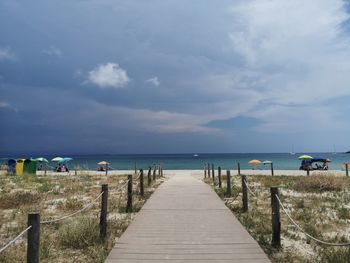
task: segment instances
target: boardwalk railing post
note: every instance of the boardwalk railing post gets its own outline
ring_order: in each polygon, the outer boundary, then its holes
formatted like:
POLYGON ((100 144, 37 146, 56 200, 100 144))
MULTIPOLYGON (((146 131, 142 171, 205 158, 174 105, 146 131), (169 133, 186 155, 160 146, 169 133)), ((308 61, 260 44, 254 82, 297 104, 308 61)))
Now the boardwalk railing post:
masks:
POLYGON ((163 167, 161 165, 161 177, 163 177, 163 167))
POLYGON ((271 197, 272 217, 272 240, 271 245, 276 248, 280 248, 281 246, 280 232, 281 228, 280 217, 280 207, 279 202, 276 196, 279 196, 279 192, 278 187, 271 187, 271 197))
POLYGON ((148 186, 150 186, 152 181, 151 174, 151 166, 149 166, 147 177, 148 181, 148 186))
POLYGON ((143 198, 144 194, 144 178, 143 169, 140 169, 140 194, 143 198))
POLYGON ((33 213, 29 213, 28 216, 28 227, 33 226, 29 229, 28 233, 27 242, 27 263, 39 263, 40 247, 40 214, 37 212, 33 213))
POLYGON ((206 178, 207 174, 206 168, 206 164, 204 167, 204 178, 206 178))
POLYGON ((219 165, 218 170, 218 180, 219 188, 222 188, 221 173, 221 168, 219 165))
POLYGON ((134 166, 134 173, 137 174, 137 165, 135 161, 134 166))
POLYGON ((161 174, 161 165, 159 163, 158 170, 158 175, 160 178, 161 174))
POLYGON ((102 194, 101 203, 100 224, 100 237, 103 241, 105 239, 107 232, 107 223, 108 197, 108 184, 103 184, 101 190, 102 194))
POLYGON ((210 170, 211 172, 210 166, 209 162, 208 164, 207 162, 208 176, 209 180, 211 177, 211 173, 210 170))
POLYGON ((231 179, 230 172, 231 171, 227 170, 226 181, 226 196, 229 197, 231 196, 231 179))
POLYGON ((274 176, 274 169, 272 161, 270 165, 271 165, 271 175, 274 176))
POLYGON ((154 166, 153 173, 153 181, 157 180, 156 179, 156 166, 154 166))
POLYGON ((349 176, 348 163, 345 163, 346 175, 347 176, 349 176))
POLYGON ((105 174, 107 177, 108 173, 109 167, 107 162, 106 164, 105 167, 105 174))
POLYGON ((248 210, 248 194, 246 182, 246 176, 244 175, 243 174, 241 178, 242 180, 242 196, 243 208, 243 212, 247 212, 248 210))
POLYGON ((212 173, 212 178, 215 184, 215 175, 214 164, 211 165, 212 173))
POLYGON ((308 166, 307 170, 307 174, 309 177, 310 173, 310 170, 308 166))
POLYGON ((238 175, 242 174, 241 173, 240 164, 239 162, 237 163, 238 175))
POLYGON ((126 211, 127 213, 131 213, 133 209, 132 200, 133 191, 132 190, 133 182, 132 175, 128 175, 128 181, 127 198, 127 204, 126 211))

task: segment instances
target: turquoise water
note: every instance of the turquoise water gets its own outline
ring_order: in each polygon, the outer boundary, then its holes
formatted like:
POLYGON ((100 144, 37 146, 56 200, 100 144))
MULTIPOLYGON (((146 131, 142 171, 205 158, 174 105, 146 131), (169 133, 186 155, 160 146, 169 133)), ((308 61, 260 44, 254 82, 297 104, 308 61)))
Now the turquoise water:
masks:
MULTIPOLYGON (((341 170, 341 164, 346 161, 350 161, 350 154, 340 153, 336 154, 328 153, 299 153, 292 155, 285 153, 246 153, 242 154, 238 153, 232 154, 198 154, 198 156, 194 156, 194 154, 165 154, 133 155, 83 155, 71 156, 74 160, 69 163, 69 167, 72 168, 76 166, 79 166, 85 169, 97 169, 97 163, 101 161, 109 161, 111 167, 118 170, 134 169, 136 163, 137 169, 146 168, 150 165, 157 164, 162 164, 165 169, 202 169, 205 163, 213 163, 216 167, 220 166, 224 169, 236 169, 238 161, 240 164, 242 169, 252 169, 252 165, 248 164, 249 160, 256 159, 261 161, 268 160, 273 161, 275 170, 294 170, 299 168, 300 162, 297 158, 299 155, 308 154, 314 157, 319 157, 328 158, 332 160, 329 166, 331 170, 341 170)), ((265 166, 261 163, 258 168, 263 169, 270 169, 269 165, 265 166)), ((44 156, 49 160, 54 156, 44 156)))

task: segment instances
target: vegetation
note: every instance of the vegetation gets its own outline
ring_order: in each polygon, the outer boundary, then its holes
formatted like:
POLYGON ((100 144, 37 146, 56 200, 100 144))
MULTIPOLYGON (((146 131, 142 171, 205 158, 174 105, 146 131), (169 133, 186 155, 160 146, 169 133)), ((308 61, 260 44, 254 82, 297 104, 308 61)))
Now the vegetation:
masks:
MULTIPOLYGON (((32 175, 14 176, 0 175, 0 248, 7 241, 11 239, 27 227, 27 213, 35 211, 40 212, 41 220, 46 220, 60 217, 79 210, 99 195, 101 190, 101 184, 108 183, 109 187, 108 214, 108 228, 106 240, 102 241, 99 236, 99 200, 88 209, 74 216, 58 222, 41 225, 40 262, 104 262, 116 239, 122 234, 137 212, 163 179, 159 180, 150 187, 145 184, 145 197, 141 197, 138 193, 138 182, 134 180, 134 213, 129 214, 125 213, 126 195, 126 175, 106 175, 96 174, 62 175, 54 175, 40 176, 32 175)), ((24 237, 0 254, 0 262, 25 262, 26 254, 26 239, 24 237)))
POLYGON ((340 262, 349 262, 350 254, 350 246, 342 247, 326 246, 312 240, 299 231, 290 221, 281 208, 281 229, 282 249, 276 249, 271 246, 271 216, 270 187, 279 186, 281 200, 293 218, 306 232, 315 237, 333 243, 340 243, 349 242, 350 232, 348 225, 350 221, 350 198, 348 194, 350 187, 350 182, 349 178, 328 174, 326 175, 300 176, 267 176, 257 175, 247 176, 248 185, 256 197, 249 193, 249 210, 246 214, 242 212, 241 189, 241 178, 237 176, 232 177, 232 197, 224 197, 225 186, 223 182, 223 189, 219 189, 216 181, 215 186, 211 180, 206 179, 206 182, 212 185, 218 194, 250 233, 259 243, 273 262, 324 262, 329 263, 340 262))

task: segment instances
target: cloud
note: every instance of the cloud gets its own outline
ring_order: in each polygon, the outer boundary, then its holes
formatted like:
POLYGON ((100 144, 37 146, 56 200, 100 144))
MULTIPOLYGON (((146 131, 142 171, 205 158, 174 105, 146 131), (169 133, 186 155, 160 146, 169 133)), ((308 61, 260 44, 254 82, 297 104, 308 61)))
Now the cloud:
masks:
POLYGON ((4 101, 0 101, 0 108, 5 108, 9 106, 9 104, 8 103, 4 101))
POLYGON ((159 86, 160 84, 160 82, 157 76, 156 77, 150 78, 145 81, 146 82, 153 84, 155 86, 159 86))
MULTIPOLYGON (((228 36, 232 43, 232 52, 240 56, 240 67, 237 72, 253 72, 254 78, 246 80, 245 84, 247 88, 256 92, 259 97, 255 105, 256 110, 248 111, 250 116, 258 116, 264 121, 264 127, 278 128, 282 131, 288 131, 296 125, 307 122, 312 123, 312 114, 304 114, 303 121, 300 115, 305 110, 304 105, 308 105, 307 111, 314 113, 318 111, 324 113, 326 108, 320 104, 330 99, 350 95, 350 90, 348 86, 350 82, 350 40, 349 33, 344 26, 350 17, 346 9, 346 2, 341 0, 327 0, 311 1, 297 0, 293 1, 283 0, 251 0, 242 2, 230 8, 234 23, 228 36)), ((334 115, 335 110, 330 107, 327 114, 327 118, 334 115)), ((338 122, 336 127, 340 127, 338 122)))
POLYGON ((16 55, 10 48, 6 47, 0 47, 0 61, 6 61, 4 60, 13 61, 17 59, 16 55))
POLYGON ((43 53, 48 55, 50 56, 57 57, 61 57, 63 54, 63 52, 58 48, 54 46, 50 46, 49 48, 42 51, 43 53))
POLYGON ((117 63, 112 63, 108 63, 99 65, 92 70, 88 74, 87 82, 93 84, 94 84, 101 88, 120 88, 125 86, 130 80, 128 76, 126 71, 120 67, 117 63))

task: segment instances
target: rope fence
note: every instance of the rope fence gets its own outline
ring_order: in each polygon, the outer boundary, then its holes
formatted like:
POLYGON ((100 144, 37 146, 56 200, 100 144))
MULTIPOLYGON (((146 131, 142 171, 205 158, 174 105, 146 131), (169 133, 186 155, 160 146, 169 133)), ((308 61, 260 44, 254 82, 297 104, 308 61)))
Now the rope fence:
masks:
POLYGON ((40 222, 40 224, 47 224, 56 222, 69 218, 86 210, 92 206, 104 193, 105 192, 101 192, 95 199, 88 204, 86 205, 82 208, 70 214, 63 216, 59 218, 43 221, 40 222))
MULTIPOLYGON (((22 231, 19 235, 12 239, 7 244, 0 248, 0 254, 26 234, 28 231, 27 242, 27 263, 39 263, 40 245, 40 225, 44 225, 61 221, 74 216, 90 208, 101 198, 100 225, 100 236, 101 240, 105 240, 107 233, 108 192, 108 184, 103 184, 101 187, 101 193, 90 202, 78 210, 72 213, 56 218, 40 221, 40 213, 28 213, 28 227, 22 231)), ((133 197, 133 181, 139 181, 138 184, 140 187, 140 195, 144 197, 144 176, 143 171, 141 168, 139 172, 134 174, 135 178, 134 179, 132 174, 128 174, 128 179, 113 192, 118 193, 127 187, 127 196, 126 213, 131 213, 133 209, 132 201, 133 197)), ((155 180, 159 177, 163 176, 163 170, 161 166, 157 166, 157 169, 154 169, 153 175, 155 180), (158 177, 156 173, 158 170, 158 177)))
MULTIPOLYGON (((286 215, 288 219, 298 230, 304 234, 309 238, 318 243, 329 246, 350 246, 350 242, 340 243, 334 243, 322 240, 313 236, 305 231, 292 217, 282 202, 279 196, 279 188, 287 188, 285 187, 270 187, 271 196, 272 222, 272 241, 271 243, 273 247, 277 248, 281 247, 281 241, 280 237, 281 235, 280 206, 282 210, 286 215)), ((248 192, 254 197, 262 201, 267 201, 265 200, 261 200, 257 195, 250 187, 247 181, 246 176, 240 174, 240 167, 238 163, 238 176, 240 176, 242 180, 242 192, 239 193, 234 197, 229 199, 226 199, 225 203, 231 203, 235 201, 238 197, 242 193, 242 212, 248 212, 248 192)), ((216 186, 214 167, 214 164, 206 164, 204 167, 204 179, 212 179, 213 185, 216 186)), ((227 170, 227 175, 226 188, 231 188, 226 190, 226 197, 231 197, 231 189, 233 185, 230 176, 230 172, 231 171, 227 170)), ((218 167, 218 187, 222 189, 221 180, 221 167, 218 167)), ((264 189, 268 189, 268 187, 262 186, 256 186, 257 188, 264 189)))
POLYGON ((4 246, 1 248, 0 249, 0 253, 7 249, 10 246, 18 240, 31 228, 33 227, 31 226, 29 226, 24 230, 17 236, 10 241, 4 246))

